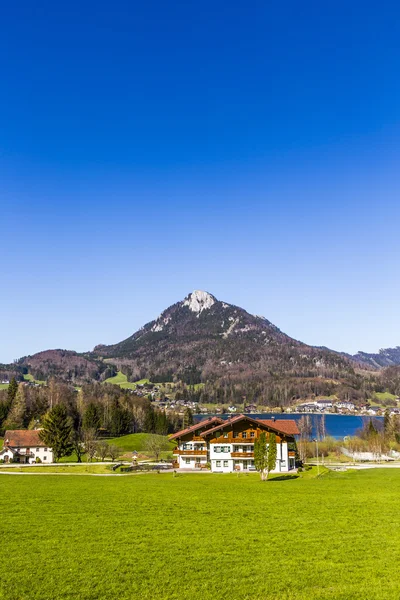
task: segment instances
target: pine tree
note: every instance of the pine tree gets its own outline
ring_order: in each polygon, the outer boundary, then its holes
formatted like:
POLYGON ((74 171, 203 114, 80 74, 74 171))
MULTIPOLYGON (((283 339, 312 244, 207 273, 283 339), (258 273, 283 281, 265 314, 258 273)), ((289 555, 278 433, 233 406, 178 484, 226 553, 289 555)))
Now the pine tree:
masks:
POLYGON ((260 477, 263 482, 265 479, 266 471, 268 463, 268 453, 267 449, 266 436, 265 432, 262 432, 258 438, 256 438, 254 445, 254 463, 256 470, 260 473, 260 477))
POLYGON ((391 428, 391 418, 390 413, 388 409, 387 408, 384 414, 384 431, 387 436, 390 432, 391 428))
POLYGON ((269 473, 269 472, 275 469, 276 465, 277 451, 276 434, 274 433, 270 433, 269 435, 268 454, 268 458, 267 477, 268 479, 269 473))
POLYGON ((8 400, 10 404, 11 405, 14 400, 18 390, 18 385, 16 380, 14 376, 9 383, 7 394, 8 400))
POLYGON ((166 435, 168 432, 168 425, 169 427, 168 419, 166 415, 165 411, 161 411, 159 410, 156 414, 155 430, 157 434, 162 435, 166 435))
POLYGON ((45 415, 43 422, 43 428, 40 432, 40 437, 44 443, 52 449, 55 462, 57 462, 59 458, 71 454, 73 449, 72 436, 72 425, 71 420, 68 416, 66 408, 63 404, 58 404, 45 415))
POLYGON ((26 416, 27 418, 27 410, 26 395, 25 386, 21 384, 17 386, 17 391, 14 397, 6 420, 4 424, 4 429, 19 429, 24 427, 26 416))
POLYGON ((373 422, 372 419, 370 419, 367 432, 368 432, 368 437, 370 437, 374 436, 378 433, 376 427, 375 427, 373 422))
POLYGON ((83 429, 87 430, 90 429, 98 430, 100 426, 101 421, 100 416, 100 409, 95 403, 91 402, 88 405, 85 411, 83 419, 83 429))
POLYGON ((148 433, 154 433, 155 431, 155 413, 153 407, 150 405, 147 406, 145 415, 143 427, 144 431, 148 433))
POLYGON ((182 429, 189 427, 194 424, 193 414, 190 408, 188 406, 184 412, 183 416, 182 425, 182 429))

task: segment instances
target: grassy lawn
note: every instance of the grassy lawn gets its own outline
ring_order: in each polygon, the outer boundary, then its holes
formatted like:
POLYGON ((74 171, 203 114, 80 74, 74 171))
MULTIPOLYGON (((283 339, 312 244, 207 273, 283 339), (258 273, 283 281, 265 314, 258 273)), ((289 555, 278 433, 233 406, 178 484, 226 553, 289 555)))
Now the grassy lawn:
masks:
POLYGON ((128 382, 126 375, 119 371, 116 375, 105 380, 104 383, 110 383, 108 384, 118 385, 124 389, 136 389, 137 384, 142 384, 149 383, 149 379, 143 379, 134 383, 128 382))
MULTIPOLYGON (((117 446, 125 452, 140 451, 144 450, 146 442, 150 434, 146 433, 137 433, 135 434, 130 434, 123 436, 106 440, 108 444, 113 444, 117 446)), ((176 442, 170 442, 171 450, 176 446, 176 442)))
POLYGON ((45 385, 47 381, 43 380, 37 380, 30 374, 26 374, 23 376, 25 381, 35 382, 36 383, 40 385, 45 385))
MULTIPOLYGON (((111 469, 109 466, 101 464, 97 465, 94 463, 90 465, 82 465, 78 463, 77 465, 71 465, 53 464, 50 466, 43 466, 39 465, 37 466, 3 467, 3 471, 11 472, 38 473, 50 473, 89 474, 112 473, 111 469)), ((2 470, 2 466, 0 463, 0 471, 2 470)))
POLYGON ((0 476, 0 504, 2 532, 0 583, 0 597, 9 600, 170 600, 398 600, 400 593, 398 566, 400 558, 400 470, 381 470, 331 474, 319 478, 277 479, 262 484, 256 474, 246 476, 198 474, 155 474, 121 477, 0 476))
POLYGON ((388 392, 376 392, 375 394, 378 398, 380 400, 395 400, 396 396, 395 395, 388 392))
POLYGON ((4 383, 0 383, 0 390, 7 389, 9 385, 9 384, 4 383))

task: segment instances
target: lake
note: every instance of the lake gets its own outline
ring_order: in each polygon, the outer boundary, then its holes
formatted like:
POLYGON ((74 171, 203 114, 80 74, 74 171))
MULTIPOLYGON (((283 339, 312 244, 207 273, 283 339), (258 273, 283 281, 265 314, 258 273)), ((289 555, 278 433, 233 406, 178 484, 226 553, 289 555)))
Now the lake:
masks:
MULTIPOLYGON (((330 414, 309 414, 313 425, 313 436, 316 436, 318 420, 325 416, 326 434, 335 438, 340 439, 346 436, 354 436, 358 430, 362 428, 364 423, 369 421, 372 418, 369 416, 330 414)), ((294 420, 298 421, 305 414, 269 413, 248 414, 251 418, 260 419, 269 419, 274 418, 279 420, 284 419, 294 420)), ((205 415, 194 415, 195 421, 213 416, 220 416, 225 419, 235 415, 229 414, 220 415, 210 414, 205 415)), ((372 417, 373 421, 378 420, 383 420, 383 417, 372 417)))

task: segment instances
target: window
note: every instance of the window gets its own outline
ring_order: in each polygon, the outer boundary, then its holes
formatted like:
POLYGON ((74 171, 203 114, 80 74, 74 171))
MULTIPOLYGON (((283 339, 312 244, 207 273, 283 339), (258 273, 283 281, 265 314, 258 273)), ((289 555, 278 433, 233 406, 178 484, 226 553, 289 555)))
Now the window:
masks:
POLYGON ((36 448, 36 452, 39 452, 39 448, 36 448))
POLYGON ((223 452, 228 453, 230 452, 230 447, 228 446, 224 446, 223 448, 223 452))
POLYGON ((221 462, 222 461, 218 460, 216 462, 216 467, 221 467, 221 462))
POLYGON ((221 447, 219 446, 215 446, 215 447, 214 449, 216 453, 220 453, 221 451, 221 447))
POLYGON ((190 459, 188 458, 186 458, 185 461, 186 464, 190 464, 190 459))
POLYGON ((250 437, 253 438, 255 437, 255 432, 253 431, 250 432, 250 437))
POLYGON ((223 466, 226 467, 230 466, 229 465, 229 461, 228 460, 224 460, 223 462, 223 466))
POLYGON ((242 433, 242 437, 244 440, 247 436, 247 433, 248 432, 244 431, 242 433))
POLYGON ((46 461, 47 460, 47 456, 44 456, 43 459, 43 461, 46 461))
POLYGON ((44 448, 44 452, 47 452, 47 448, 48 447, 44 448))

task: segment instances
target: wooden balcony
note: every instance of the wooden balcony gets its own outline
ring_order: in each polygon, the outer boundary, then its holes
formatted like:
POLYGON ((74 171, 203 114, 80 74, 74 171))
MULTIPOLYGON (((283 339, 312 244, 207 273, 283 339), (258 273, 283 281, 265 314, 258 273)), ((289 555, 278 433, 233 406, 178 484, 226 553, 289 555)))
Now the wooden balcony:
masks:
POLYGON ((254 452, 231 452, 231 457, 234 458, 246 458, 244 459, 254 458, 254 452))
POLYGON ((207 456, 207 450, 181 450, 177 448, 175 448, 173 452, 174 455, 189 456, 207 456))
POLYGON ((204 442, 204 438, 203 438, 199 436, 195 436, 191 439, 194 441, 200 442, 204 442))
POLYGON ((212 443, 224 445, 225 444, 234 444, 238 445, 249 444, 254 444, 254 443, 257 438, 256 436, 254 437, 243 438, 239 437, 233 437, 229 436, 231 437, 219 437, 212 441, 212 443))

